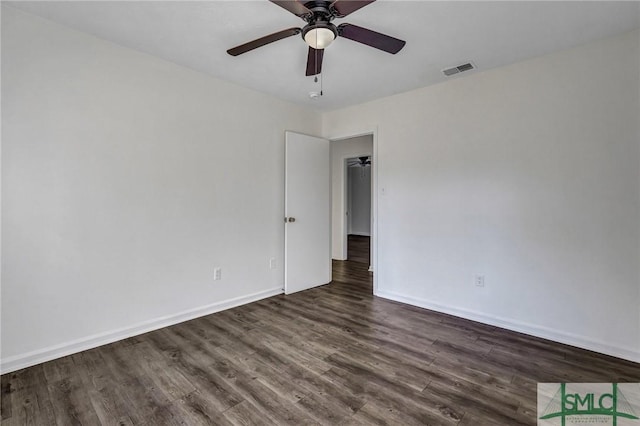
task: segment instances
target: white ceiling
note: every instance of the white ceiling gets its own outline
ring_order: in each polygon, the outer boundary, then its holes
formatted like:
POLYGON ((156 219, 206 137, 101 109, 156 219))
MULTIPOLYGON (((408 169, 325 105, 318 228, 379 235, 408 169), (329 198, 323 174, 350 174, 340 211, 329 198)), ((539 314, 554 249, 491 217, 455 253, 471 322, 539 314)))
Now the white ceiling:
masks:
POLYGON ((308 93, 319 89, 313 78, 304 76, 307 48, 300 36, 290 37, 237 57, 226 55, 227 49, 281 29, 304 26, 302 20, 266 0, 252 1, 169 1, 9 2, 12 6, 111 41, 173 62, 289 101, 323 110, 335 109, 445 81, 440 69, 469 61, 476 63, 479 72, 631 30, 640 26, 640 2, 550 1, 449 2, 380 0, 334 23, 348 22, 407 40, 405 48, 395 56, 346 39, 339 39, 326 49, 323 66, 324 97, 311 100, 308 93))

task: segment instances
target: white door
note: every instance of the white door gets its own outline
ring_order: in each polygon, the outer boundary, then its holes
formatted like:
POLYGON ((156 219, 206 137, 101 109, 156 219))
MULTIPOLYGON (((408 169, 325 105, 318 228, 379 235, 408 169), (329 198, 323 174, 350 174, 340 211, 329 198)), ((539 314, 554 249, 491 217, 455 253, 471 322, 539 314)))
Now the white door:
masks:
POLYGON ((330 141, 323 139, 286 131, 285 138, 285 262, 285 295, 329 283, 331 279, 331 261, 330 160, 330 141))

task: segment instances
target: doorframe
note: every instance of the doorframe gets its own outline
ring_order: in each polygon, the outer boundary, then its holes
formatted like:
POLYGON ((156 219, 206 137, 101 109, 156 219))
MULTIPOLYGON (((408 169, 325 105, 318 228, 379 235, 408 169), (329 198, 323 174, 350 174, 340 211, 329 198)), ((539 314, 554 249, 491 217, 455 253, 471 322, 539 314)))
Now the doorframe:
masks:
MULTIPOLYGON (((378 290, 378 279, 380 272, 378 257, 378 189, 378 126, 370 126, 363 129, 332 135, 330 134, 327 138, 332 142, 336 142, 361 136, 372 135, 373 140, 372 165, 372 194, 371 251, 370 255, 371 259, 371 263, 370 268, 373 273, 373 294, 377 296, 378 290)), ((344 214, 342 219, 344 222, 344 214)))

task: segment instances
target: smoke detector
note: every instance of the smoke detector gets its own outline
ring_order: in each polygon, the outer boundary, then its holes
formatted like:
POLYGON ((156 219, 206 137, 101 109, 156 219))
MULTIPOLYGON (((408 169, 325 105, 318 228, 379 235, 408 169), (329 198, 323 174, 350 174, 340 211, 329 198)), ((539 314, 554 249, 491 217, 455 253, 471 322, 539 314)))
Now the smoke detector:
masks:
POLYGON ((475 69, 477 68, 473 62, 468 62, 455 66, 446 68, 442 70, 443 74, 448 77, 459 73, 475 69))

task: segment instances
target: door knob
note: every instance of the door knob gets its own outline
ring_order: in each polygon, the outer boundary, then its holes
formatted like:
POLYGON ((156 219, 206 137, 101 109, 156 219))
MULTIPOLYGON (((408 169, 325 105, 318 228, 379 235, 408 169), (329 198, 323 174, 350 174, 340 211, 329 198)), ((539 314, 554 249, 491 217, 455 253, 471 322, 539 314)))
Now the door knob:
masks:
POLYGON ((293 217, 285 217, 285 222, 294 222, 297 220, 293 217))

